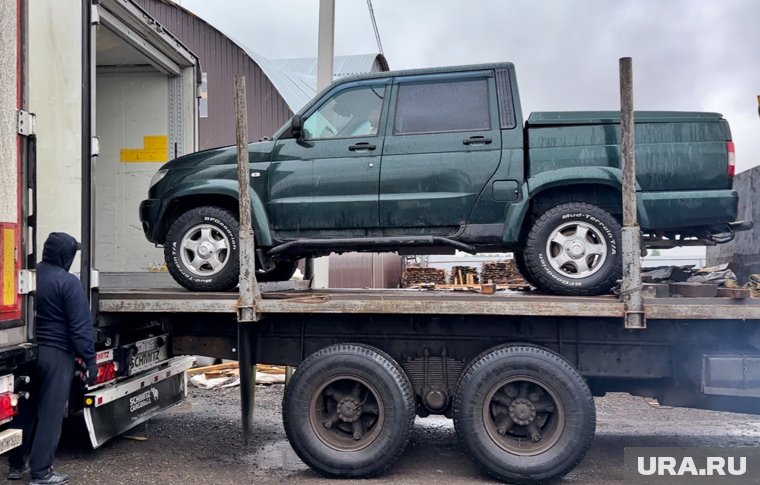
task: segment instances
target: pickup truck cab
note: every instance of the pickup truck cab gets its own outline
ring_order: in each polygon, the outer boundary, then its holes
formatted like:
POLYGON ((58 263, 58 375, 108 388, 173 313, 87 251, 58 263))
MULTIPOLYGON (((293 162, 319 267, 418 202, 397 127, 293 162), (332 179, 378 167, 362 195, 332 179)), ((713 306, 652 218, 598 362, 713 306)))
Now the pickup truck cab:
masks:
MULTIPOLYGON (((513 251, 520 268, 534 287, 557 294, 590 295, 609 292, 621 275, 620 242, 621 199, 620 112, 534 112, 524 123, 513 64, 494 64, 376 73, 340 79, 318 95, 269 140, 249 144, 251 199, 260 280, 289 279, 298 258, 350 251, 392 251, 422 253, 513 251)), ((635 112, 639 223, 647 245, 660 247, 724 242, 752 224, 736 222, 738 198, 732 188, 734 157, 729 126, 719 113, 635 112)), ((234 146, 186 155, 166 163, 157 173, 139 213, 149 241, 164 245, 167 265, 174 278, 189 290, 230 290, 238 284, 238 244, 236 154, 234 146)))

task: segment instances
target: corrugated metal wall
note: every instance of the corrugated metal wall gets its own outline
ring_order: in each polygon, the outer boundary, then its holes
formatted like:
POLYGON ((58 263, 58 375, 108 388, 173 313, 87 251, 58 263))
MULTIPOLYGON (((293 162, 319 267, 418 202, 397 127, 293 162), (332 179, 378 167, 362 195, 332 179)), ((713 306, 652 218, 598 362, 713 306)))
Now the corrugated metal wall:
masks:
POLYGON ((349 253, 341 255, 331 254, 329 262, 329 287, 334 288, 397 288, 400 284, 402 269, 402 258, 396 253, 349 253))
POLYGON ((201 149, 235 144, 234 87, 234 75, 243 73, 246 77, 248 111, 249 139, 254 142, 265 136, 270 136, 292 116, 292 112, 264 73, 242 49, 215 28, 190 12, 175 4, 164 0, 133 0, 199 57, 202 71, 207 73, 208 117, 199 119, 199 145, 201 149))

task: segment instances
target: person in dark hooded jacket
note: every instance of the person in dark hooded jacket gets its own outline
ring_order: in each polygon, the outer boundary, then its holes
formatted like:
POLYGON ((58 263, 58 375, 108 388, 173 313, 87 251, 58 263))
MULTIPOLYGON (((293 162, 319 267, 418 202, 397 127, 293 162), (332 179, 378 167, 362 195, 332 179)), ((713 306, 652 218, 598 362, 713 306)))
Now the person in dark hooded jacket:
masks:
POLYGON ((17 419, 23 430, 23 441, 21 446, 14 449, 9 456, 9 479, 21 479, 27 470, 31 471, 32 484, 68 484, 69 476, 53 470, 53 460, 60 436, 62 423, 73 377, 75 372, 74 363, 75 356, 81 358, 87 366, 89 384, 97 377, 96 355, 94 348, 94 331, 88 302, 83 288, 77 277, 68 272, 79 248, 79 243, 71 235, 55 232, 50 234, 44 245, 42 262, 37 266, 37 282, 35 298, 35 333, 38 346, 38 358, 33 364, 30 398, 22 403, 17 419))

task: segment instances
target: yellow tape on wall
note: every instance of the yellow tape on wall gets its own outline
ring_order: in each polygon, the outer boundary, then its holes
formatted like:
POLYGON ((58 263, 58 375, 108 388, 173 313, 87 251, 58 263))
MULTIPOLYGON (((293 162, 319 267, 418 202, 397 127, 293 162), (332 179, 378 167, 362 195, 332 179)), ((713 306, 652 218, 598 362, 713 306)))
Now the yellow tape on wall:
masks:
POLYGON ((120 161, 124 163, 163 162, 168 161, 169 155, 168 136, 164 135, 155 135, 151 136, 144 136, 144 148, 126 148, 120 150, 120 161))

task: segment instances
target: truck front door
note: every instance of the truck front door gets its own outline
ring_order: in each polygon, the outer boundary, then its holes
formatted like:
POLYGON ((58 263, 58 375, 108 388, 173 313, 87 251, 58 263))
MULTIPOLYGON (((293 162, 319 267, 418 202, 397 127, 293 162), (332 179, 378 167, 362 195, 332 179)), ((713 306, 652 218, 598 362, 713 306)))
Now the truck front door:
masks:
POLYGON ((381 154, 383 149, 383 124, 387 104, 388 80, 374 80, 340 87, 304 114, 302 139, 278 139, 273 155, 269 181, 269 211, 274 229, 286 238, 327 235, 366 235, 366 229, 378 228, 378 193, 381 154))
POLYGON ((423 230, 429 233, 448 234, 466 223, 477 199, 497 169, 501 159, 501 141, 495 92, 496 88, 492 71, 473 72, 403 77, 395 78, 390 120, 388 124, 381 169, 379 212, 381 226, 387 234, 419 233, 423 230))

